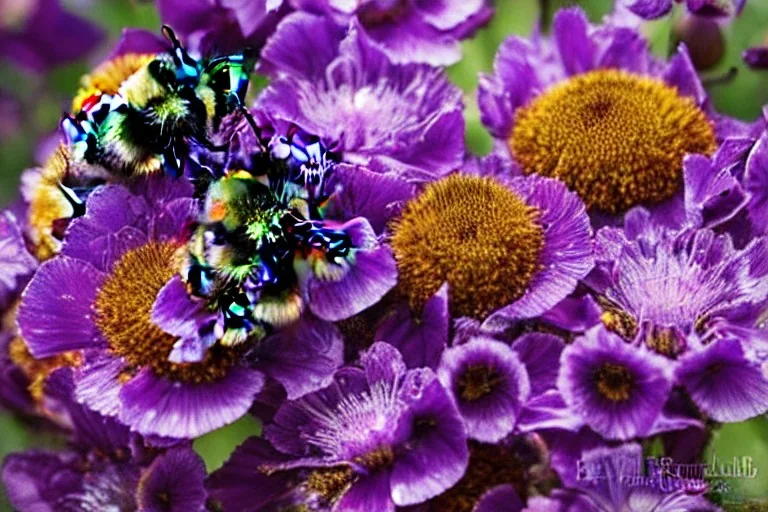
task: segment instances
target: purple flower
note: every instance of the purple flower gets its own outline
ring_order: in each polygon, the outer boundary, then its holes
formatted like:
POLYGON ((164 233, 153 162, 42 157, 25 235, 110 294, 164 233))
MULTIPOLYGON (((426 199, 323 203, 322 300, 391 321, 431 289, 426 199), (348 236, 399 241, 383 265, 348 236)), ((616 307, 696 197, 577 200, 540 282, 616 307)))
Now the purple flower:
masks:
POLYGON ((602 328, 595 328, 576 340, 563 351, 557 386, 574 413, 580 415, 584 422, 601 435, 610 439, 627 439, 644 436, 649 433, 659 417, 672 385, 670 370, 663 357, 651 353, 645 349, 639 350, 626 343, 618 336, 602 328))
POLYGON ((257 110, 274 124, 284 123, 297 125, 306 132, 318 136, 330 150, 339 154, 342 162, 363 165, 376 172, 386 172, 411 179, 426 180, 456 170, 462 163, 464 155, 464 128, 461 92, 449 82, 442 71, 423 64, 395 65, 381 52, 359 26, 353 24, 347 34, 330 20, 305 13, 296 13, 286 18, 262 52, 261 69, 274 78, 257 100, 257 110))
POLYGON ((757 237, 742 249, 735 249, 728 234, 718 235, 709 230, 686 230, 678 232, 648 225, 646 212, 636 211, 627 215, 625 229, 603 228, 596 236, 596 269, 588 280, 602 308, 602 323, 626 341, 624 349, 644 352, 649 349, 667 358, 677 373, 677 381, 685 387, 698 406, 709 416, 719 421, 740 421, 768 410, 768 381, 759 368, 762 364, 761 347, 764 334, 757 325, 761 314, 768 306, 768 270, 764 257, 768 242, 757 237), (733 375, 754 375, 752 379, 737 381, 743 385, 734 386, 733 375))
POLYGON ((274 31, 277 24, 288 11, 287 5, 283 5, 282 0, 225 0, 221 1, 211 0, 157 0, 158 7, 163 22, 173 28, 187 43, 189 47, 204 54, 221 54, 240 50, 249 45, 259 49, 274 31))
MULTIPOLYGON (((592 215, 617 215, 636 205, 664 207, 669 202, 682 203, 683 191, 692 186, 683 159, 687 153, 713 154, 719 141, 741 126, 712 112, 706 95, 684 45, 667 64, 652 57, 647 43, 635 29, 610 25, 590 26, 584 13, 576 7, 559 11, 555 16, 552 37, 528 40, 517 37, 507 38, 497 53, 493 74, 481 77, 478 98, 482 120, 496 140, 498 150, 509 155, 518 171, 524 174, 536 173, 559 178, 582 197, 592 215)), ((668 215, 666 210, 659 213, 661 219, 668 215)))
POLYGON ((283 405, 274 418, 274 423, 265 427, 265 437, 275 449, 255 440, 238 450, 230 463, 212 478, 211 494, 227 508, 240 509, 237 501, 244 491, 244 486, 264 482, 263 489, 255 496, 265 505, 313 503, 320 509, 333 506, 334 511, 392 511, 394 507, 418 504, 443 492, 459 480, 466 469, 468 457, 464 425, 450 397, 430 369, 406 370, 399 352, 385 343, 379 342, 361 357, 362 368, 347 367, 337 372, 332 386, 283 405), (223 476, 244 467, 260 467, 262 471, 251 471, 248 479, 235 484, 223 476))
MULTIPOLYGON (((725 17, 738 15, 746 4, 746 0, 685 0, 686 7, 691 14, 703 17, 725 17)), ((625 0, 630 10, 638 16, 645 19, 655 19, 666 15, 671 12, 673 5, 673 0, 625 0)), ((675 0, 680 3, 684 0, 675 0)))
POLYGON ((185 510, 202 512, 205 508, 206 493, 204 488, 205 468, 203 462, 188 445, 180 445, 161 451, 154 449, 148 450, 143 440, 131 434, 127 428, 76 403, 72 394, 73 390, 67 370, 61 370, 50 379, 48 395, 67 419, 72 429, 69 449, 62 452, 32 451, 8 455, 3 464, 2 479, 8 498, 15 510, 22 512, 57 510, 144 510, 148 511, 171 510, 185 510))
POLYGON ((10 2, 8 9, 0 8, 0 19, 3 29, 0 33, 0 56, 13 60, 16 64, 38 72, 45 72, 51 68, 77 60, 97 48, 104 36, 103 31, 91 23, 69 12, 62 7, 59 0, 42 0, 32 1, 10 2), (9 25, 19 24, 13 28, 5 28, 9 25), (13 9, 20 4, 21 10, 13 9), (20 15, 20 19, 14 19, 20 15))
MULTIPOLYGON (((520 337, 511 346, 487 336, 475 335, 466 342, 448 349, 444 352, 438 374, 443 386, 451 392, 467 427, 468 437, 486 443, 497 443, 517 429, 529 431, 541 428, 541 405, 550 400, 541 396, 555 387, 556 369, 551 363, 558 360, 564 345, 559 338, 546 334, 532 333, 520 337), (533 407, 526 410, 530 403, 533 407)), ((544 426, 551 428, 551 424, 548 420, 544 426)))
POLYGON ((333 19, 344 27, 353 19, 381 51, 385 52, 392 61, 399 63, 418 62, 438 66, 444 66, 456 63, 461 57, 460 40, 469 37, 479 28, 488 22, 492 14, 492 9, 485 0, 441 0, 432 2, 421 0, 365 0, 357 2, 349 2, 337 0, 289 0, 295 8, 333 19))
POLYGON ((114 416, 140 433, 174 437, 195 437, 231 422, 246 413, 264 381, 263 373, 240 364, 240 352, 219 347, 210 351, 205 361, 195 365, 180 365, 167 360, 177 338, 161 330, 152 320, 153 306, 162 287, 178 273, 179 264, 176 254, 183 245, 182 230, 197 214, 196 202, 189 197, 191 187, 182 182, 164 182, 159 179, 139 183, 132 190, 109 184, 92 193, 87 202, 87 214, 73 222, 67 232, 61 255, 45 263, 34 276, 23 297, 18 316, 21 333, 33 356, 40 358, 71 351, 82 351, 83 362, 74 375, 77 399, 104 415, 114 416))
POLYGON ((490 177, 456 174, 428 185, 420 195, 405 206, 402 213, 393 226, 392 245, 399 271, 399 288, 417 319, 427 302, 447 283, 449 313, 455 317, 469 317, 482 321, 487 328, 502 329, 513 320, 534 317, 543 314, 573 291, 578 281, 588 273, 593 265, 590 240, 591 230, 582 202, 559 181, 535 176, 500 180, 490 177))

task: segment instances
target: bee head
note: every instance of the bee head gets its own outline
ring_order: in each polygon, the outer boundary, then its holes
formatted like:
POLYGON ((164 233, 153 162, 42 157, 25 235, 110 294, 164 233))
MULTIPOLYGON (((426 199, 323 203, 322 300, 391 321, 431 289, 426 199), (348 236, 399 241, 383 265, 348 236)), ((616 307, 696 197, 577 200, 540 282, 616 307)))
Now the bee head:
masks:
POLYGON ((200 64, 197 60, 192 58, 182 46, 172 29, 168 25, 163 25, 162 29, 163 35, 173 44, 172 56, 175 67, 176 75, 176 81, 179 86, 189 86, 194 88, 200 79, 202 69, 200 64))

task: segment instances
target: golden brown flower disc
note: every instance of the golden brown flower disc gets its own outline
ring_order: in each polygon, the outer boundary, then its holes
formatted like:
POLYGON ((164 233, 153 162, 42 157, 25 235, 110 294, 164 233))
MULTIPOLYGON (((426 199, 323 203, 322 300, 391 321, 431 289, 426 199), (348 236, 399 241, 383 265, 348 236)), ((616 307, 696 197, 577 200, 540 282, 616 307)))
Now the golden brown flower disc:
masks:
POLYGON ((128 251, 116 262, 110 274, 99 291, 95 303, 95 323, 107 341, 114 356, 123 357, 131 370, 150 367, 156 375, 174 380, 197 383, 213 381, 224 376, 236 360, 236 351, 216 345, 209 350, 205 359, 199 363, 176 364, 167 360, 177 338, 165 332, 152 322, 151 317, 155 301, 163 286, 176 274, 178 267, 176 253, 178 246, 173 243, 150 243, 128 251))
POLYGON ((532 276, 540 269, 539 256, 544 244, 543 230, 537 223, 539 210, 528 205, 510 189, 489 178, 465 175, 453 175, 427 186, 423 193, 408 204, 394 228, 392 244, 398 266, 400 291, 408 298, 412 308, 417 312, 445 281, 449 283, 450 309, 453 315, 484 318, 495 310, 520 298, 529 286, 532 276))
POLYGON ((560 179, 583 199, 588 207, 612 214, 622 212, 636 205, 657 203, 673 196, 682 186, 682 159, 686 153, 712 154, 716 146, 714 128, 704 112, 697 106, 692 98, 681 96, 677 89, 653 78, 640 76, 617 70, 598 70, 574 77, 549 89, 518 111, 514 129, 509 142, 511 153, 527 174, 534 173, 560 179))

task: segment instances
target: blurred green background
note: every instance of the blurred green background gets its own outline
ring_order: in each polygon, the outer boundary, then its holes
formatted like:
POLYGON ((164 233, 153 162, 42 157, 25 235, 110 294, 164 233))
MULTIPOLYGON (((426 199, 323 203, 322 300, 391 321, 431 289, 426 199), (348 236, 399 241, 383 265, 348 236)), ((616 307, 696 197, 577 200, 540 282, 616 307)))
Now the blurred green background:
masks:
MULTIPOLYGON (((19 70, 8 62, 0 61, 0 90, 14 94, 21 101, 23 114, 19 130, 9 135, 0 129, 0 206, 17 197, 18 176, 22 170, 34 164, 35 149, 42 138, 55 132, 61 112, 66 111, 78 84, 79 77, 103 56, 118 38, 122 28, 130 26, 159 30, 160 20, 153 4, 134 0, 63 0, 69 9, 99 24, 109 33, 109 39, 103 48, 96 49, 89 60, 67 65, 42 76, 19 70)), ((475 98, 478 72, 490 72, 496 49, 504 38, 511 34, 529 35, 538 20, 543 18, 545 27, 555 10, 564 5, 581 4, 596 23, 611 9, 611 0, 497 0, 497 13, 490 25, 464 44, 464 60, 449 70, 450 78, 466 92, 467 142, 474 151, 484 154, 490 150, 491 140, 480 124, 475 98)), ((731 24, 721 27, 725 38, 725 53, 719 64, 702 75, 713 83, 708 89, 718 111, 746 120, 754 120, 759 114, 761 105, 768 103, 768 73, 752 72, 741 63, 740 55, 745 48, 762 43, 768 35, 768 0, 749 0, 745 12, 731 24), (717 80, 732 69, 737 70, 734 78, 726 84, 716 84, 717 80)), ((759 418, 749 422, 725 427, 715 435, 707 453, 709 459, 714 452, 719 459, 748 455, 753 457, 758 471, 758 479, 732 481, 731 501, 744 501, 768 497, 768 418, 759 418)), ((198 440, 194 445, 210 469, 218 468, 234 447, 247 437, 259 432, 259 424, 249 417, 235 424, 198 440)), ((48 445, 52 442, 26 430, 11 417, 0 413, 0 456, 26 447, 48 445)), ((674 25, 684 17, 679 7, 672 18, 646 24, 644 28, 657 54, 666 55, 673 46, 674 25)), ((728 503, 728 510, 768 510, 759 505, 754 508, 728 503)), ((0 511, 11 510, 0 494, 0 511)))

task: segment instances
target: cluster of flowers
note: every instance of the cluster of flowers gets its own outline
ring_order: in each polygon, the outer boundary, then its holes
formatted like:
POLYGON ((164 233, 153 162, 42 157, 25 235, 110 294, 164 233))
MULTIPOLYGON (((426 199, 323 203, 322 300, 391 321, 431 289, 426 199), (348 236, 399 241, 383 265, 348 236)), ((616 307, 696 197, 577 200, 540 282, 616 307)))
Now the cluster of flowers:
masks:
MULTIPOLYGON (((0 402, 35 426, 68 436, 67 451, 11 454, 3 463, 2 480, 17 510, 449 512, 716 510, 700 489, 666 490, 579 481, 576 462, 638 454, 638 442, 659 438, 677 461, 696 460, 717 423, 744 421, 768 410, 768 114, 751 124, 715 112, 683 44, 667 62, 651 55, 643 35, 617 15, 595 27, 577 7, 556 13, 551 36, 509 37, 498 50, 492 74, 481 76, 477 97, 483 122, 496 141, 492 154, 481 158, 465 152, 462 95, 440 68, 459 60, 459 41, 487 22, 493 12, 483 0, 368 2, 321 1, 177 2, 159 1, 161 14, 192 50, 239 52, 248 44, 258 48, 257 71, 270 79, 248 110, 218 74, 206 75, 178 44, 140 31, 128 31, 111 57, 85 78, 60 147, 43 167, 25 171, 20 200, 0 216, 0 402), (239 446, 222 468, 208 476, 190 441, 250 414, 260 419, 264 433, 239 446), (136 135, 157 119, 175 119, 176 126, 161 124, 162 149, 136 135), (185 95, 155 86, 167 67, 185 95)), ((668 12, 670 2, 636 0, 630 8, 646 18, 668 12)), ((223 59, 225 76, 234 75, 239 59, 223 59)))

